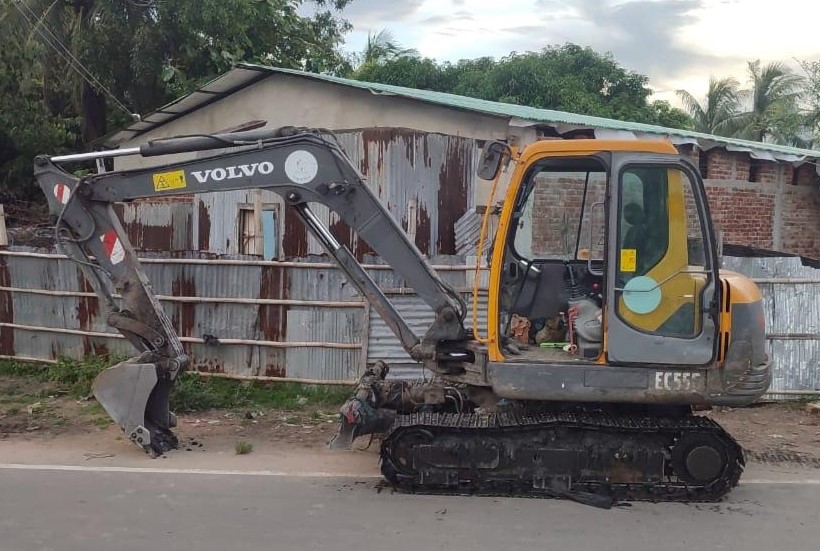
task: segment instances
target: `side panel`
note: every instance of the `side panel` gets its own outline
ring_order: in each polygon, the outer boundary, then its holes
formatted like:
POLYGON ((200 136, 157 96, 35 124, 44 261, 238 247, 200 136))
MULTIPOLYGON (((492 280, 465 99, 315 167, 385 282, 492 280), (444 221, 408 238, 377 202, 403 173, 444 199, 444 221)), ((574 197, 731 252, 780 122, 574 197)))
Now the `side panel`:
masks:
POLYGON ((722 329, 722 353, 720 373, 720 388, 713 401, 717 405, 740 405, 752 402, 767 391, 771 383, 771 363, 766 353, 766 338, 765 317, 761 295, 754 283, 739 274, 721 271, 721 279, 726 283, 726 296, 724 302, 729 304, 723 317, 726 322, 722 329))
POLYGON ((706 379, 713 376, 714 371, 669 369, 662 367, 649 368, 641 367, 637 368, 570 364, 513 363, 489 362, 487 374, 494 392, 501 398, 517 400, 594 402, 693 405, 710 403, 708 387, 712 383, 706 379))

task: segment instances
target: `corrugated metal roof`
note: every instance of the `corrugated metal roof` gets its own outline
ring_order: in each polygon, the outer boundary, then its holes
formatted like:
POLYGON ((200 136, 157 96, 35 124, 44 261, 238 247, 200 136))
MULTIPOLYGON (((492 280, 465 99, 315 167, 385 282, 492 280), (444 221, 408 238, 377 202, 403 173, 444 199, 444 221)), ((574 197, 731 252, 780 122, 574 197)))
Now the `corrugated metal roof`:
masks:
POLYGON ((509 118, 515 125, 541 124, 566 125, 565 131, 580 128, 600 129, 618 132, 631 132, 638 137, 663 136, 680 143, 695 143, 706 149, 719 145, 731 150, 751 152, 753 157, 791 162, 803 161, 807 158, 820 158, 820 151, 809 150, 780 145, 756 142, 646 124, 616 120, 552 110, 492 101, 445 93, 355 80, 289 69, 242 63, 188 95, 173 102, 146 116, 142 120, 108 136, 102 140, 106 145, 113 146, 172 120, 180 117, 265 78, 278 74, 286 74, 366 90, 377 95, 392 95, 453 108, 509 118))

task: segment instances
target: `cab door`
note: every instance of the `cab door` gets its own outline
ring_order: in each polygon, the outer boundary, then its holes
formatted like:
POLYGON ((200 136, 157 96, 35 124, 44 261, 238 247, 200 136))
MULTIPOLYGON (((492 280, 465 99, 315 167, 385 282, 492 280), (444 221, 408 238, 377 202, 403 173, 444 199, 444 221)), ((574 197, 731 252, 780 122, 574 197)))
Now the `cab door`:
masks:
POLYGON ((702 182, 694 169, 683 160, 659 155, 615 154, 613 158, 610 186, 609 244, 607 262, 607 359, 608 363, 698 366, 710 364, 716 356, 717 312, 719 285, 716 252, 702 182))

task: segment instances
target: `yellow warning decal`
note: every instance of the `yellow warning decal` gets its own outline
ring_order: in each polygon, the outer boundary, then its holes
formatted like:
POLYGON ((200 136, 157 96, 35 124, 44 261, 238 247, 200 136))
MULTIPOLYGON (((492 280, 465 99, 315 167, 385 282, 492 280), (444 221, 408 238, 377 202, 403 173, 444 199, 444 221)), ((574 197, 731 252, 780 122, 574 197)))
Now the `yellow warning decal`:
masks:
POLYGON ((620 268, 622 272, 635 272, 637 263, 637 249, 622 249, 620 257, 620 268))
POLYGON ((184 188, 187 187, 184 170, 181 170, 168 172, 158 173, 152 175, 154 187, 155 191, 165 191, 184 188))

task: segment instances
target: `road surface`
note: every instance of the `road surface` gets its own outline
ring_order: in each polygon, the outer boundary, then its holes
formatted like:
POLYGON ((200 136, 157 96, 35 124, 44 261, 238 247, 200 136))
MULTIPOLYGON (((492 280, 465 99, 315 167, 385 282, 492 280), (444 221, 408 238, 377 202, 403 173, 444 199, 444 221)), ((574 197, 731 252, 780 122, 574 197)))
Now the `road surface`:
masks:
POLYGON ((797 550, 814 548, 820 536, 820 471, 756 471, 721 504, 641 504, 605 511, 563 501, 473 497, 413 496, 378 490, 379 480, 373 477, 302 476, 262 471, 226 472, 183 469, 157 469, 146 471, 131 467, 99 467, 1 464, 0 469, 0 551, 78 551, 183 550, 214 551, 335 549, 340 550, 478 550, 557 549, 566 550, 647 551, 685 549, 797 550))

